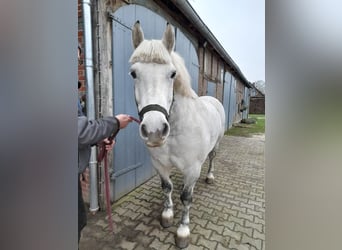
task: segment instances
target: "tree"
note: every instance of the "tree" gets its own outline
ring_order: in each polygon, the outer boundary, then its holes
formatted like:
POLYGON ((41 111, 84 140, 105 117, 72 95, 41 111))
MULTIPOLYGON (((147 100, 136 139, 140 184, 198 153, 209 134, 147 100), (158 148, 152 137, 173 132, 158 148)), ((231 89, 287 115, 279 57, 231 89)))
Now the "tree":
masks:
POLYGON ((264 94, 265 94, 265 82, 262 80, 260 80, 253 83, 253 85, 260 91, 264 94))

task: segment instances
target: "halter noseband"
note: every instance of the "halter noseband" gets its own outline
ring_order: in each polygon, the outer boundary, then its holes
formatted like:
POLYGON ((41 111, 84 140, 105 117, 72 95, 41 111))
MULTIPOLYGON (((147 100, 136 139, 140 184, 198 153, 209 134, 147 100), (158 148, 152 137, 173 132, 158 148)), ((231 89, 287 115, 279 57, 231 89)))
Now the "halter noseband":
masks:
POLYGON ((165 108, 157 104, 150 104, 146 106, 138 113, 141 121, 143 120, 143 118, 144 114, 150 111, 158 111, 164 114, 166 118, 167 122, 169 118, 169 114, 165 108))

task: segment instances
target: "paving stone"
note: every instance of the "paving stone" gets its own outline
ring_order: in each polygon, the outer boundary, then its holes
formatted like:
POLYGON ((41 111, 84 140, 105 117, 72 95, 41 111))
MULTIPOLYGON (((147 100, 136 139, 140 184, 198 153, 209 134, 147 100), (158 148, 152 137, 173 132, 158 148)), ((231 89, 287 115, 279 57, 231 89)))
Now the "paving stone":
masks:
POLYGON ((217 225, 221 225, 226 228, 233 230, 235 226, 235 223, 230 221, 224 220, 219 220, 217 224, 217 225))
POLYGON ((240 232, 244 234, 246 234, 251 237, 252 237, 253 230, 254 229, 245 227, 238 225, 240 224, 236 224, 234 230, 235 231, 240 232))
POLYGON ((241 203, 246 203, 248 202, 248 199, 246 198, 239 197, 235 197, 235 201, 236 200, 241 202, 240 205, 241 206, 241 203))
POLYGON ((256 210, 247 209, 247 213, 254 216, 259 218, 262 219, 264 218, 264 212, 254 211, 256 210))
POLYGON ((241 202, 240 205, 242 207, 247 208, 253 210, 254 210, 254 205, 241 202))
POLYGON ((157 238, 161 241, 164 241, 169 234, 167 231, 163 231, 157 228, 155 228, 148 234, 151 236, 153 236, 157 238))
POLYGON ((204 212, 202 211, 197 210, 199 209, 192 209, 190 213, 192 214, 190 215, 194 215, 198 217, 196 218, 201 218, 202 217, 204 212))
POLYGON ((241 225, 241 227, 244 223, 244 220, 240 218, 238 218, 234 216, 229 216, 228 221, 231 221, 241 225))
POLYGON ((136 228, 136 230, 144 232, 146 235, 150 233, 149 232, 152 230, 150 229, 154 229, 150 226, 148 226, 143 223, 140 223, 136 228))
POLYGON ((265 241, 265 234, 264 233, 260 233, 258 230, 254 230, 253 234, 253 238, 261 239, 261 240, 265 241))
MULTIPOLYGON (((247 250, 265 250, 265 212, 264 165, 264 142, 259 139, 225 136, 221 142, 221 146, 216 158, 215 181, 213 185, 206 184, 205 178, 208 167, 208 159, 204 164, 201 172, 201 176, 194 189, 193 202, 190 212, 190 224, 191 238, 190 245, 184 250, 219 250, 224 249, 247 250)), ((171 174, 174 190, 172 197, 174 204, 174 221, 172 226, 168 228, 162 228, 160 224, 160 218, 164 202, 163 193, 160 186, 160 179, 157 175, 112 205, 112 214, 114 225, 114 236, 109 232, 106 217, 106 211, 101 211, 92 216, 88 215, 88 225, 83 229, 79 250, 102 250, 111 249, 120 250, 124 249, 141 250, 165 249, 170 250, 179 250, 175 245, 175 235, 181 218, 183 207, 179 197, 181 193, 183 178, 179 170, 174 169, 171 174)))
POLYGON ((189 247, 185 249, 188 250, 205 250, 208 248, 202 247, 204 246, 194 245, 189 245, 189 247))
POLYGON ((254 216, 252 215, 240 212, 239 212, 237 216, 239 218, 240 218, 251 221, 252 223, 254 220, 254 216))
POLYGON ((246 213, 247 211, 247 209, 246 208, 234 205, 232 206, 232 210, 241 211, 239 212, 246 213))
POLYGON ((238 211, 230 209, 231 208, 224 207, 223 210, 223 212, 228 213, 226 214, 232 215, 236 217, 238 213, 238 211))
POLYGON ((249 200, 248 203, 254 205, 256 206, 254 207, 262 207, 263 206, 263 202, 251 200, 249 200))
POLYGON ((206 227, 207 228, 217 232, 218 234, 222 234, 224 229, 224 226, 220 226, 216 224, 213 224, 213 223, 209 221, 206 227))
POLYGON ((234 239, 238 241, 240 241, 241 237, 241 233, 239 232, 233 231, 227 228, 225 228, 223 234, 225 236, 229 236, 229 237, 234 239))
POLYGON ((245 226, 248 227, 253 228, 255 230, 259 231, 259 233, 263 232, 263 226, 262 224, 258 224, 251 222, 247 220, 245 222, 245 226))
POLYGON ((231 240, 230 242, 229 249, 244 250, 250 250, 250 246, 246 244, 242 244, 234 240, 231 240))
POLYGON ((201 227, 205 228, 208 222, 209 221, 196 216, 193 216, 191 220, 190 221, 191 224, 197 224, 201 225, 201 227))
POLYGON ((229 214, 223 212, 219 212, 215 211, 214 213, 213 211, 213 215, 218 217, 218 220, 223 219, 223 220, 227 220, 229 216, 229 214))
POLYGON ((154 239, 150 245, 150 248, 158 250, 166 250, 170 248, 171 246, 171 244, 164 243, 158 240, 159 239, 154 239))
MULTIPOLYGON (((132 211, 133 210, 127 209, 126 214, 125 212, 125 216, 129 218, 134 220, 135 219, 140 215, 140 213, 132 211)), ((123 217, 120 218, 123 219, 123 217)))
POLYGON ((248 236, 249 235, 243 234, 241 241, 242 244, 249 244, 257 248, 257 249, 261 249, 262 247, 262 240, 253 238, 248 236))
POLYGON ((264 228, 265 224, 265 220, 260 218, 256 216, 254 218, 254 222, 257 224, 262 224, 264 228))
POLYGON ((209 239, 212 232, 213 231, 200 227, 202 226, 196 225, 194 229, 193 228, 193 232, 204 236, 207 239, 209 239))
POLYGON ((218 243, 215 241, 208 240, 201 236, 200 236, 198 240, 197 244, 201 246, 201 245, 208 249, 216 249, 216 247, 218 243))
MULTIPOLYGON (((121 247, 123 249, 129 250, 133 250, 137 244, 137 243, 124 240, 120 243, 119 247, 121 247)), ((115 249, 114 247, 113 249, 115 249)))
POLYGON ((223 247, 227 247, 226 248, 229 246, 229 242, 231 238, 229 236, 225 236, 218 234, 215 232, 213 232, 210 238, 210 240, 215 241, 223 247))

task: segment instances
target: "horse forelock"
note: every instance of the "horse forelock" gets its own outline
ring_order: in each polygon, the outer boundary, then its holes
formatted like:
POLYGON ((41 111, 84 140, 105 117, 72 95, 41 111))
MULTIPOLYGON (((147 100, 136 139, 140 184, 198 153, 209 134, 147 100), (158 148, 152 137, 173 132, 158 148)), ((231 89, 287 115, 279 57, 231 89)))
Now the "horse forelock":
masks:
POLYGON ((133 64, 137 62, 150 63, 165 64, 172 63, 176 67, 177 75, 174 82, 174 87, 175 93, 192 98, 196 98, 197 94, 193 90, 191 87, 191 79, 189 74, 185 66, 183 58, 175 52, 171 52, 171 55, 166 48, 160 40, 144 40, 135 50, 132 55, 129 61, 133 64))
POLYGON ((132 55, 130 59, 130 63, 142 62, 145 63, 151 63, 166 64, 171 63, 171 59, 170 54, 160 40, 144 40, 135 50, 132 55))

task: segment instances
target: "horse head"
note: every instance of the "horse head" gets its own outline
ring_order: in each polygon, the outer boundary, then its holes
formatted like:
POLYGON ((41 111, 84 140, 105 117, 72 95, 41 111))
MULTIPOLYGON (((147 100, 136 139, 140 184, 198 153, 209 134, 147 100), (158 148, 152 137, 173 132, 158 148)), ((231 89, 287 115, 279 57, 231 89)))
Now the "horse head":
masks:
POLYGON ((174 50, 175 38, 173 27, 168 23, 162 39, 163 40, 145 40, 143 31, 138 20, 133 27, 132 34, 133 45, 135 49, 130 59, 131 66, 130 73, 134 81, 134 88, 135 98, 141 122, 139 129, 141 138, 145 141, 146 145, 150 147, 155 147, 162 146, 165 142, 170 132, 169 116, 173 101, 174 82, 176 75, 176 68, 173 64, 171 54, 174 50))

